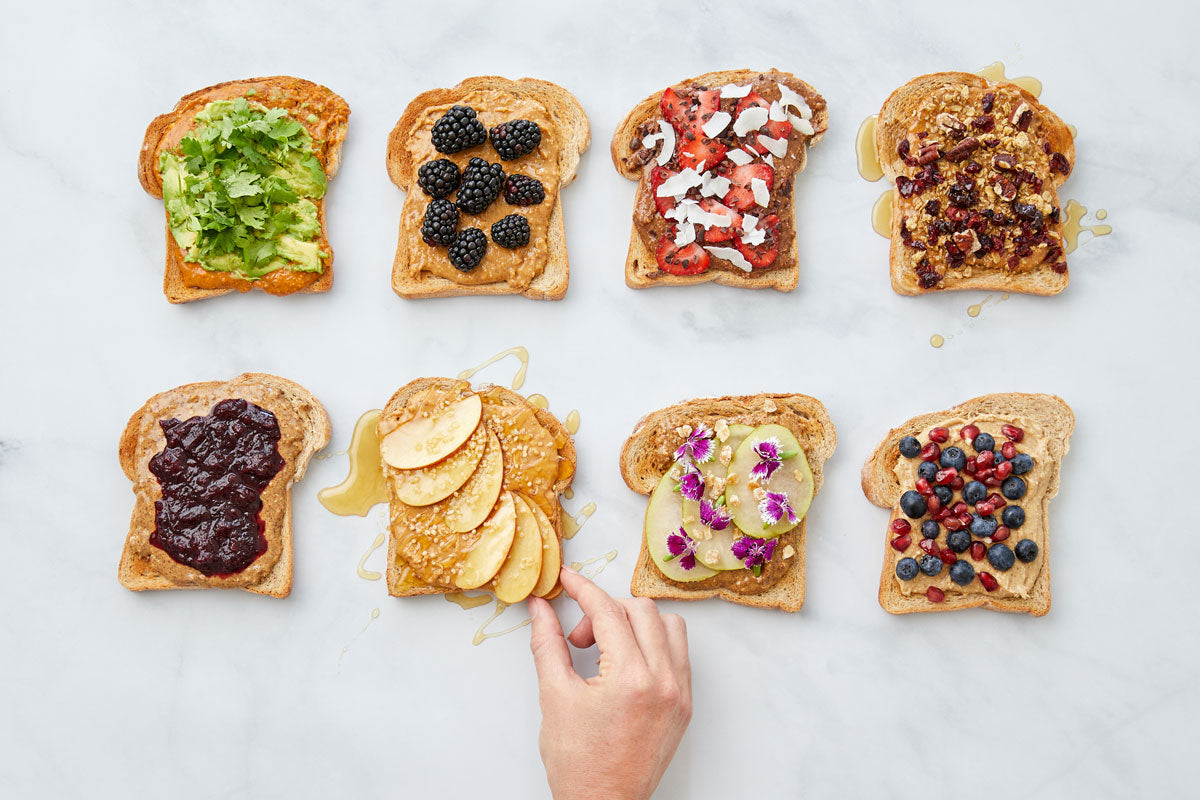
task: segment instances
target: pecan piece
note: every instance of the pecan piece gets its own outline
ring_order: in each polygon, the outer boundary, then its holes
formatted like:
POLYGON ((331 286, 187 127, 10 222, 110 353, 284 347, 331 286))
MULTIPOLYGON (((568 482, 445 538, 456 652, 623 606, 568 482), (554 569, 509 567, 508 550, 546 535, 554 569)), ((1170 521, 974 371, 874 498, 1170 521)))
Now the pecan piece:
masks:
POLYGON ((1005 153, 997 153, 993 159, 993 167, 999 170, 1010 171, 1016 168, 1017 160, 1016 155, 1005 153))
POLYGON ((960 161, 964 159, 972 152, 980 147, 980 143, 978 139, 974 137, 967 137, 958 143, 952 148, 944 154, 945 158, 955 161, 960 161))

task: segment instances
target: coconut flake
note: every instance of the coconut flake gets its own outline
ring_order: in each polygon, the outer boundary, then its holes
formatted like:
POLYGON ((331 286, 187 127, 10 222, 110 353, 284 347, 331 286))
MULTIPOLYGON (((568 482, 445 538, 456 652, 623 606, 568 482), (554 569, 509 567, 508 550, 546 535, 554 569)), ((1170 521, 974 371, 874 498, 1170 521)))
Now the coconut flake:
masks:
POLYGON ((750 182, 750 188, 756 204, 765 208, 769 206, 770 200, 770 194, 765 180, 758 178, 752 178, 750 182))
POLYGON ((694 242, 696 238, 695 226, 689 223, 678 226, 674 242, 677 247, 684 247, 694 242))
POLYGON ((718 111, 713 113, 709 120, 702 126, 703 133, 710 138, 715 138, 723 132, 728 125, 732 118, 729 113, 722 111, 718 111))
POLYGON ((748 164, 753 160, 754 156, 741 149, 730 149, 725 156, 737 166, 742 166, 748 164))
POLYGON ((751 106, 740 113, 734 124, 734 133, 738 136, 744 136, 751 131, 757 130, 767 123, 768 119, 768 109, 757 106, 751 106))
POLYGON ((678 199, 682 198, 689 189, 702 185, 702 179, 699 172, 690 167, 665 180, 656 190, 656 196, 661 197, 672 196, 678 199))
POLYGON ((777 83, 780 93, 780 103, 784 106, 789 106, 796 109, 804 120, 808 120, 812 118, 813 114, 812 110, 803 96, 797 93, 784 83, 777 83))
POLYGON ((741 86, 730 83, 721 88, 720 98, 742 98, 748 95, 751 89, 751 84, 741 86))
POLYGON ((702 197, 719 196, 723 197, 728 191, 731 182, 729 178, 724 177, 714 176, 709 170, 701 174, 702 181, 701 190, 702 197))
POLYGON ((705 249, 712 255, 729 261, 739 268, 748 273, 752 271, 752 265, 737 249, 729 247, 722 247, 706 246, 705 249))
POLYGON ((654 146, 655 144, 663 139, 662 133, 658 134, 647 134, 641 141, 643 147, 648 149, 654 146))
POLYGON ((775 165, 773 156, 769 153, 763 155, 763 158, 766 163, 774 169, 775 165))
POLYGON ((757 141, 761 144, 774 156, 782 158, 786 155, 788 144, 786 138, 774 138, 761 134, 757 134, 757 141))
POLYGON ((742 230, 741 239, 744 243, 752 246, 756 246, 763 243, 766 237, 766 231, 757 228, 758 217, 750 214, 744 214, 741 228, 742 230))
POLYGON ((663 145, 658 155, 656 163, 660 166, 664 166, 669 162, 673 155, 676 143, 676 136, 674 128, 664 120, 659 120, 660 134, 663 140, 663 145))
POLYGON ((787 114, 782 105, 779 101, 773 101, 770 105, 768 112, 768 119, 772 121, 787 121, 787 114))
POLYGON ((815 134, 815 130, 809 121, 802 118, 794 114, 788 114, 788 119, 792 124, 794 128, 803 134, 811 136, 815 134))

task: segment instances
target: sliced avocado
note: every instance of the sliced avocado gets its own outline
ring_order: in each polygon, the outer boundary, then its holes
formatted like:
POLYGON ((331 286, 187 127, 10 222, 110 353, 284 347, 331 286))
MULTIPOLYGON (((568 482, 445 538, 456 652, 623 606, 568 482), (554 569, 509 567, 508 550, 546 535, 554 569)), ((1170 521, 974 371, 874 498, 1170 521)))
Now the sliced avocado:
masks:
POLYGON ((322 268, 318 246, 317 242, 304 242, 287 235, 283 235, 277 240, 276 249, 277 254, 290 262, 287 266, 295 270, 313 272, 320 272, 322 268))
POLYGON ((667 538, 682 528, 682 498, 676 489, 680 470, 679 465, 674 465, 662 478, 650 498, 644 521, 644 535, 647 548, 651 560, 663 575, 672 580, 683 582, 693 582, 716 575, 715 571, 697 561, 691 570, 681 566, 679 557, 672 557, 667 545, 667 538))
POLYGON ((320 198, 325 193, 327 186, 326 176, 317 159, 309 153, 293 152, 288 157, 285 163, 278 166, 272 174, 286 181, 296 193, 301 195, 320 198))
POLYGON ((756 428, 739 446, 729 465, 726 494, 735 525, 748 535, 758 538, 773 538, 792 529, 802 520, 811 503, 814 490, 813 478, 805 453, 791 431, 781 425, 767 424, 756 428), (768 492, 783 493, 796 516, 796 521, 792 522, 785 516, 773 525, 766 525, 758 509, 759 502, 751 485, 752 481, 751 472, 760 459, 754 451, 755 445, 769 438, 778 440, 781 452, 787 456, 769 478, 760 485, 754 481, 754 487, 760 487, 768 492))
POLYGON ((288 232, 296 238, 307 241, 312 239, 320 233, 320 226, 316 204, 306 198, 288 206, 295 214, 297 219, 288 228, 288 232))

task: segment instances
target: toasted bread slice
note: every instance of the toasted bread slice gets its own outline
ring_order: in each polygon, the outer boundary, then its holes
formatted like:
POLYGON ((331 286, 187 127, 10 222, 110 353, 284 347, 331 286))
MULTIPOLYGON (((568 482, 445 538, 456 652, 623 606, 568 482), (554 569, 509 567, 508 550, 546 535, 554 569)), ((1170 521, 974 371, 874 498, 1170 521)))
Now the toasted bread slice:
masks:
MULTIPOLYGON (((815 498, 823 483, 823 465, 836 449, 836 430, 823 404, 815 398, 800 394, 758 394, 692 400, 656 411, 642 418, 623 446, 620 458, 621 473, 629 489, 649 496, 674 461, 674 452, 682 440, 676 429, 683 425, 703 424, 711 428, 720 420, 756 426, 771 423, 782 425, 792 432, 803 448, 813 477, 815 498)), ((652 562, 643 534, 630 590, 632 595, 663 599, 694 600, 716 597, 736 604, 794 612, 800 609, 804 601, 806 518, 780 538, 780 544, 794 547, 795 555, 787 560, 784 573, 770 586, 761 580, 751 580, 753 591, 738 591, 719 581, 720 575, 692 583, 679 583, 666 578, 652 562)))
POLYGON ((411 101, 389 135, 386 159, 388 174, 395 185, 406 193, 400 220, 397 249, 393 264, 392 287, 397 294, 406 298, 520 294, 531 299, 562 299, 567 289, 569 272, 561 190, 575 178, 581 154, 590 146, 590 128, 586 114, 575 96, 555 83, 529 78, 512 80, 494 75, 467 78, 452 88, 427 90, 411 101), (508 206, 501 196, 480 216, 463 213, 460 225, 464 228, 480 225, 489 239, 488 251, 481 264, 469 276, 456 272, 445 257, 445 248, 438 248, 437 255, 447 266, 442 276, 428 270, 422 260, 425 245, 419 233, 424 211, 430 200, 417 183, 418 168, 429 159, 448 158, 463 166, 470 157, 479 156, 493 163, 500 159, 489 144, 447 155, 436 152, 430 144, 430 129, 437 118, 456 103, 473 107, 486 128, 525 114, 542 118, 543 145, 533 154, 503 163, 506 174, 525 172, 531 158, 545 150, 547 163, 541 166, 558 180, 541 205, 525 207, 508 206), (490 241, 490 225, 504 215, 524 212, 534 232, 529 246, 506 252, 490 241), (502 254, 515 262, 511 278, 489 275, 488 268, 502 254), (531 248, 545 259, 526 258, 531 248), (541 206, 549 202, 548 217, 541 206))
MULTIPOLYGON (((571 483, 578 462, 573 440, 566 428, 550 411, 534 406, 518 393, 502 387, 486 384, 473 388, 467 380, 444 378, 418 378, 400 388, 385 405, 378 424, 380 442, 396 427, 410 402, 421 393, 433 388, 454 397, 478 393, 496 397, 502 405, 526 408, 532 411, 537 421, 558 443, 559 470, 555 483, 539 496, 525 495, 526 499, 537 504, 550 520, 559 542, 559 567, 562 559, 562 511, 557 498, 571 483)), ((396 498, 395 486, 397 471, 384 460, 383 467, 389 486, 389 534, 387 565, 388 594, 398 597, 458 592, 457 588, 430 583, 418 576, 409 565, 401 551, 401 532, 415 511, 396 498)), ((556 579, 553 589, 544 596, 548 599, 556 597, 562 588, 556 579)), ((520 489, 509 485, 507 465, 502 491, 520 489)), ((480 424, 488 424, 486 417, 480 424)), ((490 590, 490 583, 482 589, 490 590)))
MULTIPOLYGON (((1048 528, 1048 505, 1059 489, 1061 462, 1067 451, 1074 426, 1074 413, 1060 397, 1043 394, 999 393, 974 398, 947 410, 914 417, 888 433, 862 468, 862 487, 868 501, 892 511, 889 523, 897 518, 909 520, 913 526, 912 543, 903 553, 888 544, 897 535, 888 528, 884 544, 885 555, 879 590, 879 604, 890 613, 936 612, 983 606, 1001 611, 1018 612, 1040 616, 1046 614, 1051 603, 1048 528), (1035 572, 1029 585, 1014 593, 1002 586, 997 596, 982 590, 978 577, 962 589, 948 580, 948 569, 932 580, 919 573, 912 592, 906 595, 901 590, 895 572, 897 562, 905 556, 919 558, 920 521, 907 518, 899 509, 900 494, 914 486, 903 485, 896 471, 901 461, 919 462, 919 458, 905 459, 899 452, 900 439, 914 435, 923 444, 928 444, 928 432, 935 427, 948 427, 950 439, 943 446, 958 446, 971 458, 975 452, 972 444, 959 437, 963 425, 973 424, 993 434, 997 451, 1006 440, 998 429, 1004 419, 1018 425, 1025 433, 1017 448, 1034 456, 1033 470, 1020 476, 1030 486, 1027 494, 1017 501, 1026 511, 1025 524, 1012 530, 1005 543, 1011 547, 1024 538, 1032 538, 1040 545, 1037 557, 1028 567, 1018 561, 1015 569, 1035 572), (920 589, 929 583, 945 591, 944 602, 930 602, 920 589)), ((986 560, 974 561, 967 553, 958 557, 969 560, 976 571, 995 571, 986 560)), ((939 534, 939 547, 945 547, 945 531, 939 534)), ((972 536, 972 541, 992 542, 972 536)), ((997 488, 988 488, 989 493, 1001 491, 997 488)))
MULTIPOLYGON (((176 150, 182 138, 195 127, 195 116, 211 102, 243 97, 269 108, 282 108, 306 128, 313 140, 313 150, 329 180, 339 172, 341 145, 345 138, 350 110, 345 100, 325 87, 309 81, 287 76, 271 76, 220 83, 191 93, 180 99, 173 110, 156 117, 147 128, 138 161, 139 179, 147 194, 162 199, 162 177, 158 169, 160 155, 165 149, 176 150)), ((311 281, 307 275, 299 277, 286 275, 291 270, 281 269, 253 282, 222 274, 208 273, 198 264, 185 265, 182 251, 172 235, 167 214, 164 294, 171 303, 183 303, 238 291, 261 288, 272 294, 286 294, 294 292, 316 293, 328 291, 332 284, 333 251, 328 239, 325 217, 325 195, 316 203, 321 230, 318 241, 321 249, 330 254, 319 277, 311 281), (185 269, 202 276, 212 288, 200 288, 185 281, 185 269)))
MULTIPOLYGON (((1064 122, 1027 91, 1009 82, 993 82, 973 73, 945 72, 919 76, 894 91, 882 105, 875 131, 876 151, 885 176, 895 184, 898 178, 912 179, 921 167, 918 163, 920 143, 940 142, 936 164, 944 182, 905 198, 898 187, 894 189, 889 258, 892 286, 897 293, 911 295, 948 290, 983 290, 1048 295, 1060 293, 1068 284, 1058 187, 1066 180, 1075 162, 1073 137, 1064 122), (983 231, 1000 250, 983 249, 954 268, 945 249, 954 235, 940 235, 936 245, 929 242, 928 228, 936 220, 948 220, 948 191, 955 176, 973 161, 981 168, 969 176, 975 181, 978 200, 967 208, 983 213, 984 209, 1016 220, 1014 203, 1033 204, 1042 216, 1046 241, 1032 244, 1028 255, 1017 255, 1013 239, 1022 234, 1019 225, 995 225, 993 219, 983 221, 983 231), (1028 180, 1012 188, 1016 197, 1006 201, 995 187, 1027 170, 1042 184, 1039 193, 1028 180), (999 169, 997 158, 1005 154, 1015 156, 1015 168, 999 169), (962 156, 955 153, 970 138, 982 143, 962 156), (924 251, 906 243, 901 227, 909 220, 908 238, 925 246, 924 251), (1013 121, 1013 114, 1025 107, 1031 112, 1028 122, 1013 121), (984 113, 983 97, 993 95, 990 113, 984 113), (927 206, 932 199, 939 202, 938 214, 930 214, 927 206), (995 128, 987 130, 975 122, 990 118, 995 128), (908 164, 898 151, 908 140, 908 164), (921 275, 929 275, 927 286, 921 275)), ((964 246, 969 249, 984 244, 981 236, 967 234, 964 246)))
POLYGON ((745 288, 769 288, 790 292, 798 283, 798 250, 796 240, 793 186, 794 179, 806 166, 807 148, 819 142, 827 129, 828 114, 826 101, 812 86, 789 73, 773 70, 764 72, 742 69, 711 72, 683 81, 679 85, 719 88, 728 84, 751 85, 768 101, 779 98, 777 83, 783 83, 805 99, 812 110, 812 136, 792 131, 786 157, 777 161, 777 167, 788 170, 791 176, 782 185, 778 180, 772 195, 772 206, 778 197, 778 216, 780 220, 779 253, 773 266, 747 273, 737 269, 719 269, 712 266, 702 274, 687 276, 670 274, 660 269, 656 257, 657 240, 639 227, 638 218, 655 210, 655 201, 648 177, 653 161, 641 143, 644 135, 658 131, 656 122, 661 116, 660 105, 663 89, 646 97, 627 114, 615 131, 610 146, 612 160, 618 172, 627 178, 638 182, 630 243, 625 266, 626 284, 632 288, 690 285, 709 282, 745 288))
POLYGON ((306 389, 288 380, 266 373, 247 373, 228 381, 213 381, 189 384, 154 395, 130 418, 119 442, 119 460, 124 473, 132 482, 136 500, 118 571, 119 583, 134 591, 194 588, 235 588, 275 597, 287 597, 292 587, 293 563, 291 489, 302 478, 313 455, 328 444, 331 431, 329 419, 323 407, 306 389), (260 513, 269 549, 243 571, 229 577, 207 576, 170 558, 164 551, 148 543, 155 526, 155 501, 162 497, 161 487, 149 468, 150 458, 165 448, 165 438, 158 422, 171 418, 181 419, 207 415, 218 401, 233 398, 245 399, 275 414, 282 434, 277 448, 286 462, 260 495, 264 504, 260 513))

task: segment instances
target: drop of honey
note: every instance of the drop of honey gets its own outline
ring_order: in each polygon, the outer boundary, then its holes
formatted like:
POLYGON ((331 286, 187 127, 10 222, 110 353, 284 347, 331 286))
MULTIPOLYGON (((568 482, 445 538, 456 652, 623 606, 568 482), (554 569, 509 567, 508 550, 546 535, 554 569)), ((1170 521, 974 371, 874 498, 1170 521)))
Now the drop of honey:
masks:
POLYGON ((877 117, 873 115, 865 119, 861 124, 858 130, 856 141, 857 164, 860 175, 867 181, 874 182, 882 178, 883 172, 875 149, 875 133, 877 117))
POLYGON ((941 348, 944 344, 945 341, 943 336, 939 334, 935 334, 931 336, 930 341, 931 346, 935 348, 941 348))
POLYGON ((890 239, 892 234, 892 207, 893 191, 890 187, 882 193, 874 204, 872 211, 872 226, 875 232, 881 236, 890 239))

